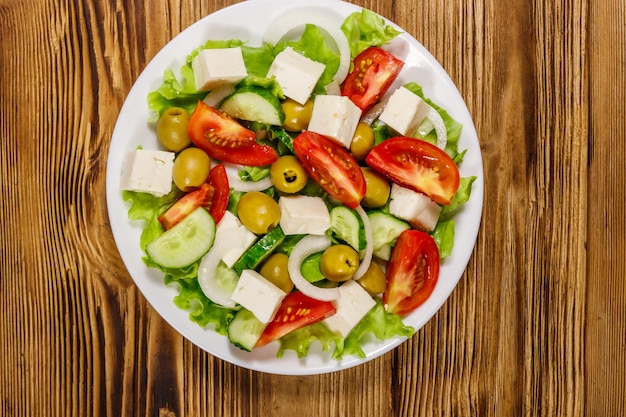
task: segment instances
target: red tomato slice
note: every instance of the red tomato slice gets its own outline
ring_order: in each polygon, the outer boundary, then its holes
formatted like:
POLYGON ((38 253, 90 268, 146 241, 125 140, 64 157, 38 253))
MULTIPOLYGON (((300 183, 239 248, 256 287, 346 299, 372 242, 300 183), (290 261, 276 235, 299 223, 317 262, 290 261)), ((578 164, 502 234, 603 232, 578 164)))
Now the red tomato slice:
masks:
POLYGON ((200 206, 206 206, 212 202, 214 191, 214 187, 204 182, 200 187, 193 191, 189 192, 175 202, 175 203, 157 218, 165 230, 167 230, 171 228, 200 206))
POLYGON ((418 139, 406 137, 394 137, 384 141, 372 149, 366 157, 366 162, 369 166, 383 174, 390 180, 400 185, 425 194, 439 204, 448 205, 458 189, 460 178, 458 167, 446 152, 428 142, 418 139))
POLYGON ((438 280, 440 261, 438 249, 434 240, 429 234, 413 229, 409 229, 401 233, 394 246, 391 257, 387 267, 387 287, 383 295, 383 300, 388 311, 404 316, 410 313, 426 301, 432 293, 438 280))
POLYGON ((227 208, 230 189, 225 167, 223 164, 219 164, 211 168, 208 179, 208 183, 213 186, 215 190, 210 208, 208 209, 216 224, 220 222, 227 208))
POLYGON ((300 291, 290 293, 285 297, 274 318, 266 327, 255 347, 265 346, 275 340, 279 339, 289 333, 305 326, 322 320, 335 314, 336 310, 334 306, 331 302, 317 300, 307 296, 300 291))
POLYGON ((342 86, 342 95, 349 97, 364 113, 374 104, 379 101, 397 77, 405 63, 379 47, 370 47, 359 54, 354 60, 353 70, 348 75, 342 86))
POLYGON ((200 101, 194 110, 188 123, 188 134, 194 145, 203 150, 212 158, 227 162, 250 166, 261 166, 273 163, 278 157, 273 147, 257 143, 255 134, 241 125, 225 113, 200 101))
POLYGON ((294 152, 310 176, 330 195, 351 208, 357 208, 366 191, 366 183, 362 172, 357 162, 346 149, 322 135, 309 131, 303 131, 293 141, 294 152))

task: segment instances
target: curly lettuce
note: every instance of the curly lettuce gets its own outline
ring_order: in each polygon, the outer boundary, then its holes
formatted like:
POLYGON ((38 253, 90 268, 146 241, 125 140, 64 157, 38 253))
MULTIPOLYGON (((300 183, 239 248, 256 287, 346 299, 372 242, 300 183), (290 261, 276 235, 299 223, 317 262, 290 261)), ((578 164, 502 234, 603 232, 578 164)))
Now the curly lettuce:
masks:
POLYGON ((388 25, 382 17, 370 10, 364 9, 360 12, 355 12, 347 17, 341 27, 341 29, 348 39, 351 52, 351 57, 354 58, 361 52, 371 46, 380 46, 389 43, 392 39, 401 34, 394 26, 388 25))

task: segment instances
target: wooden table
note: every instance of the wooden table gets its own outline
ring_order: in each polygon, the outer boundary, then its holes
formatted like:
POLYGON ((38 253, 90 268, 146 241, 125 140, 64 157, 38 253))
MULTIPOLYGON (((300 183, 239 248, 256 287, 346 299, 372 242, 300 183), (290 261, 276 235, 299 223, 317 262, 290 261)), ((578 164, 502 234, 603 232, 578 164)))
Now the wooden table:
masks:
POLYGON ((150 308, 122 264, 110 230, 105 197, 105 168, 113 126, 126 95, 144 66, 174 36, 200 18, 235 1, 111 1, 0 1, 1 164, 2 210, 0 276, 1 283, 0 414, 6 416, 415 416, 622 416, 626 392, 626 235, 625 231, 626 173, 626 3, 619 1, 438 0, 354 1, 395 21, 422 42, 444 66, 460 90, 475 121, 484 157, 485 191, 483 218, 475 251, 458 286, 439 313, 412 338, 397 349, 362 366, 324 376, 286 377, 251 372, 216 359, 183 339, 150 308))

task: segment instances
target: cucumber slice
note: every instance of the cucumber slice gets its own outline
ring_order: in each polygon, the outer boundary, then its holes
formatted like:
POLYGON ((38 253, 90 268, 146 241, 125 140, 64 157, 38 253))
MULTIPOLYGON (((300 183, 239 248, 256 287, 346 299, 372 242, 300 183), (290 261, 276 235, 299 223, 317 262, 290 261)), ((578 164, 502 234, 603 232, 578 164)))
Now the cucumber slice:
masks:
POLYGON ((344 206, 337 206, 330 210, 331 230, 336 236, 336 237, 350 245, 358 252, 366 248, 366 239, 363 221, 356 211, 344 206))
POLYGON ((230 342, 239 348, 247 351, 251 351, 261 336, 266 326, 267 325, 263 323, 256 318, 253 313, 246 309, 240 309, 230 323, 228 329, 228 337, 230 342))
POLYGON ((249 121, 254 121, 266 124, 278 126, 282 125, 285 117, 280 100, 270 92, 260 87, 254 86, 247 86, 236 91, 222 102, 220 108, 232 117, 249 121))
POLYGON ((260 239, 251 247, 237 260, 233 266, 233 270, 240 275, 242 271, 246 269, 255 269, 282 243, 286 236, 280 226, 277 226, 260 239))
MULTIPOLYGON (((372 236, 375 253, 386 245, 390 245, 403 231, 412 228, 409 224, 388 213, 380 211, 373 211, 368 214, 372 230, 372 236)), ((385 249, 383 251, 378 253, 384 253, 385 249)))
POLYGON ((199 207, 189 214, 179 223, 170 229, 166 231, 146 246, 146 253, 155 263, 164 268, 184 268, 194 263, 207 253, 214 243, 216 226, 214 220, 205 208, 199 207))
POLYGON ((392 247, 390 244, 385 244, 380 247, 376 249, 374 249, 373 254, 375 256, 380 259, 384 261, 389 261, 391 257, 392 247))

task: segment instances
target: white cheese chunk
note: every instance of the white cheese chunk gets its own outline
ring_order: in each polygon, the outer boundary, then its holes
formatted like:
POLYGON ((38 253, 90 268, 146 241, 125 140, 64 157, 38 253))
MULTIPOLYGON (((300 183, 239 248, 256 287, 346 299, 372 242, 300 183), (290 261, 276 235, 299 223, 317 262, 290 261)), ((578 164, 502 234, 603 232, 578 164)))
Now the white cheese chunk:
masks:
POLYGON ((153 150, 136 149, 127 153, 123 162, 121 177, 121 189, 125 190, 150 193, 158 197, 168 194, 172 188, 172 181, 173 163, 175 155, 173 152, 153 150))
POLYGON ((390 195, 391 200, 389 206, 389 213, 408 222, 414 227, 423 231, 429 232, 433 230, 437 224, 440 213, 442 208, 427 196, 423 194, 401 186, 396 184, 392 184, 390 195))
POLYGON ((397 89, 389 98, 388 102, 380 116, 379 120, 383 122, 399 134, 405 136, 413 136, 432 108, 415 93, 402 86, 397 89))
POLYGON ((263 323, 269 323, 274 317, 286 293, 254 270, 243 270, 237 285, 231 297, 231 299, 252 312, 257 319, 263 323))
POLYGON ((311 94, 322 74, 325 68, 324 64, 310 59, 297 52, 289 46, 277 55, 271 65, 267 75, 268 78, 275 77, 278 83, 281 87, 285 96, 292 99, 300 104, 305 104, 311 94))
POLYGON ((325 203, 320 197, 299 195, 295 196, 281 196, 278 202, 281 211, 280 226, 286 235, 301 234, 320 235, 324 235, 329 228, 331 223, 329 211, 325 203))
POLYGON ((247 72, 240 47, 235 47, 231 48, 211 49, 204 49, 199 52, 192 62, 192 67, 194 74, 195 87, 199 91, 208 91, 225 84, 234 84, 240 81, 247 76, 247 72))
POLYGON ((339 298, 332 302, 336 309, 336 313, 323 321, 329 329, 338 333, 345 338, 350 332, 359 322, 376 304, 373 298, 354 279, 346 282, 338 288, 340 294, 339 298))
POLYGON ((248 250, 256 240, 257 236, 246 228, 235 215, 226 210, 222 219, 217 225, 216 230, 215 242, 219 245, 219 251, 221 256, 221 260, 231 269, 236 261, 242 256, 244 252, 248 250))
POLYGON ((352 102, 348 97, 337 95, 317 95, 315 99, 311 117, 308 127, 309 130, 325 136, 333 140, 346 148, 349 148, 355 131, 362 113, 361 109, 352 102))

